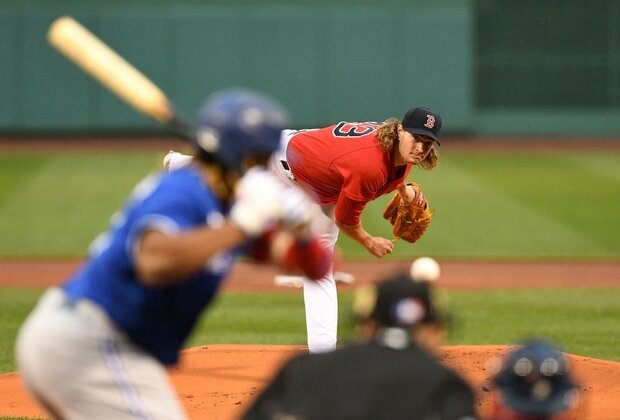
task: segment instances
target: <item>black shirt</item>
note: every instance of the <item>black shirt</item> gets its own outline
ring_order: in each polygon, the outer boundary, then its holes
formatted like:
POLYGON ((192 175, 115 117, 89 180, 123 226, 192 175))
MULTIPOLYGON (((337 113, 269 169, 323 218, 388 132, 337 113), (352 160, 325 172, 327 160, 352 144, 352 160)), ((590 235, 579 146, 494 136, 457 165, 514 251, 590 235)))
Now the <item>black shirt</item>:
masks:
POLYGON ((404 419, 446 420, 451 419, 475 419, 474 395, 469 386, 455 373, 439 363, 433 356, 411 343, 400 349, 393 348, 373 341, 343 348, 330 353, 303 355, 295 357, 282 368, 272 382, 257 399, 243 418, 247 420, 260 419, 314 420, 345 419, 393 420, 404 419))

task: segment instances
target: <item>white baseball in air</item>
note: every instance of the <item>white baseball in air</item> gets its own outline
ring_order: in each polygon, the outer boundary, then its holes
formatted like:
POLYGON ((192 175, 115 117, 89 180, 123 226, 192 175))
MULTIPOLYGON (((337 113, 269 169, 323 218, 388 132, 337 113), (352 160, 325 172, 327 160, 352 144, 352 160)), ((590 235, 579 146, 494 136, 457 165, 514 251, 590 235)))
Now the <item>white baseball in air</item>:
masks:
POLYGON ((410 275, 414 280, 419 281, 434 281, 438 279, 440 275, 440 267, 437 261, 430 257, 421 257, 415 260, 414 260, 410 267, 410 275))

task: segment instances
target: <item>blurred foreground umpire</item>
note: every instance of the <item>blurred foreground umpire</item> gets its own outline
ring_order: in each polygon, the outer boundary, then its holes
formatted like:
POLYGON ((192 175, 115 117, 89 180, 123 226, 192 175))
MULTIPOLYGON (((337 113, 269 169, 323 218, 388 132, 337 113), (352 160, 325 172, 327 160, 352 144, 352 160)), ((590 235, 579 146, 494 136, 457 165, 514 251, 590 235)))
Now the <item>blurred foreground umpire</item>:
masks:
POLYGON ((354 310, 359 322, 362 342, 324 354, 304 354, 291 359, 281 370, 245 414, 244 419, 286 419, 290 420, 335 419, 438 419, 475 419, 474 394, 462 378, 438 362, 433 354, 443 335, 442 316, 433 303, 431 289, 428 283, 414 282, 407 274, 399 274, 362 289, 355 295, 354 310))

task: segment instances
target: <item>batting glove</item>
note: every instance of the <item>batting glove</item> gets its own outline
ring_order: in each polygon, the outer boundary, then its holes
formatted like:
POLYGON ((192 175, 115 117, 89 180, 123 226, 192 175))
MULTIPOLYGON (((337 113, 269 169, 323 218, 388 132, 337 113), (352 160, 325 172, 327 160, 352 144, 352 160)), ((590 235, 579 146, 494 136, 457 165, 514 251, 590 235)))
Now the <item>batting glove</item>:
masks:
POLYGON ((249 170, 241 179, 236 186, 235 201, 230 213, 229 219, 237 226, 249 236, 257 236, 266 230, 274 226, 280 217, 280 199, 284 187, 280 180, 272 173, 263 168, 256 167, 249 170))
POLYGON ((281 226, 285 229, 293 230, 297 228, 308 224, 310 220, 312 206, 312 202, 306 194, 296 188, 284 186, 283 190, 280 195, 279 200, 280 208, 279 219, 281 226))

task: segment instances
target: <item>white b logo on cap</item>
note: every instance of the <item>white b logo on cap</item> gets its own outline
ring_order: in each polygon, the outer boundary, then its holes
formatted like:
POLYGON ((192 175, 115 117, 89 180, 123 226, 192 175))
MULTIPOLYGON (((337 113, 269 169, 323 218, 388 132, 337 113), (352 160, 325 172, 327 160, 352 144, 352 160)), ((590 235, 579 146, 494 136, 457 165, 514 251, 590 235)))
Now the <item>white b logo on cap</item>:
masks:
POLYGON ((435 117, 432 115, 427 115, 427 122, 423 125, 426 127, 430 129, 431 129, 434 127, 435 121, 435 117))

